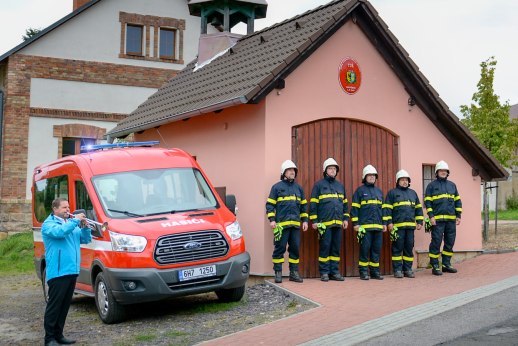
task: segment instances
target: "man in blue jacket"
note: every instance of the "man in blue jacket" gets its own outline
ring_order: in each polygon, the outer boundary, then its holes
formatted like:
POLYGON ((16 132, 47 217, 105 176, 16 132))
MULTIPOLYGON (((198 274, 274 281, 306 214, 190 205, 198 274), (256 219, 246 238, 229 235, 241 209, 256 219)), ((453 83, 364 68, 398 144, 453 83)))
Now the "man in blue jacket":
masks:
POLYGON ((64 337, 63 330, 75 287, 77 277, 80 270, 80 244, 86 244, 91 242, 91 232, 85 222, 85 214, 79 214, 70 219, 70 209, 68 201, 62 198, 57 198, 52 203, 53 213, 44 221, 41 231, 45 250, 46 272, 46 278, 49 289, 49 296, 44 317, 45 345, 72 344, 76 342, 64 337))

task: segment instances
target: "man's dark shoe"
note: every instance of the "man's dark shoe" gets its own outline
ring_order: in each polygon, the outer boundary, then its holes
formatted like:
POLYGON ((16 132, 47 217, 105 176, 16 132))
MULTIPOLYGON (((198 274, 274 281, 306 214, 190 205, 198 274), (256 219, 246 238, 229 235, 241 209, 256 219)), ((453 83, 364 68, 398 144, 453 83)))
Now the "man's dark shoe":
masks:
POLYGON ((385 278, 378 273, 374 273, 376 274, 371 274, 371 278, 377 280, 382 280, 385 278))
POLYGON ((331 280, 338 281, 343 281, 346 279, 339 273, 335 274, 333 274, 329 275, 329 279, 331 280))
POLYGON ((52 340, 46 343, 45 342, 45 346, 57 346, 59 345, 56 340, 52 340))
POLYGON ((437 276, 441 276, 443 274, 439 266, 437 265, 433 265, 432 268, 432 274, 437 276))
POLYGON ((62 344, 66 345, 75 344, 76 342, 77 341, 70 339, 65 338, 67 337, 61 337, 63 338, 56 339, 56 340, 58 344, 62 344))
POLYGON ((275 283, 282 283, 282 271, 275 271, 275 283))
POLYGON ((394 277, 397 278, 402 278, 404 277, 402 272, 401 271, 397 271, 394 273, 394 277))
POLYGON ((327 282, 329 281, 329 275, 327 274, 322 274, 320 278, 322 280, 320 281, 327 282))
POLYGON ((453 267, 450 265, 442 265, 442 270, 443 272, 452 273, 457 273, 457 269, 453 267))
POLYGON ((364 272, 360 272, 360 279, 363 280, 369 280, 370 278, 368 274, 364 272))
POLYGON ((415 275, 413 271, 405 271, 403 272, 404 276, 404 277, 411 278, 415 278, 415 275))
POLYGON ((299 271, 291 271, 289 277, 289 281, 293 281, 298 283, 302 283, 303 281, 302 276, 301 278, 298 272, 299 271))

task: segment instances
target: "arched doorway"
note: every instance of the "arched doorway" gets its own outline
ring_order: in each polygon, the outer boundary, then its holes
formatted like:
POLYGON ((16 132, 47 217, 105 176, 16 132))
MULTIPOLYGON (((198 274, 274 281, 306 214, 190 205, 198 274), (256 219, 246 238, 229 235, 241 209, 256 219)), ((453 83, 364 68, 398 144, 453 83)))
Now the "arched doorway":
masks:
MULTIPOLYGON (((349 209, 353 193, 361 184, 363 167, 368 164, 374 165, 379 173, 378 187, 382 189, 384 195, 395 186, 394 178, 399 166, 398 161, 398 137, 390 131, 373 124, 351 119, 324 119, 296 126, 292 130, 292 156, 299 169, 299 174, 297 180, 302 186, 308 200, 313 186, 316 181, 322 178, 322 163, 326 158, 331 157, 335 158, 341 167, 337 178, 344 184, 349 202, 349 209)), ((310 226, 308 232, 302 234, 300 255, 301 261, 300 270, 303 277, 319 277, 318 264, 318 244, 317 233, 310 226)), ((359 247, 350 223, 342 242, 341 259, 341 272, 348 276, 358 276, 358 267, 359 247)), ((384 233, 383 244, 380 264, 381 274, 391 274, 391 259, 390 244, 388 233, 384 233)))

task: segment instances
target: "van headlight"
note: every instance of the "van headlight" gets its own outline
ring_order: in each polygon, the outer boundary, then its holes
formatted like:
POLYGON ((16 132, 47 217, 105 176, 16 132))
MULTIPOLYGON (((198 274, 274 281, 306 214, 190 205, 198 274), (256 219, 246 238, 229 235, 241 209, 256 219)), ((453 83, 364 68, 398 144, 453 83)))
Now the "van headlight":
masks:
POLYGON ((114 251, 125 252, 142 252, 145 248, 147 244, 147 239, 144 237, 117 233, 110 231, 110 235, 112 246, 114 251))
POLYGON ((238 222, 239 221, 235 221, 235 222, 227 226, 226 227, 226 232, 227 234, 232 240, 236 240, 242 237, 242 231, 238 222))

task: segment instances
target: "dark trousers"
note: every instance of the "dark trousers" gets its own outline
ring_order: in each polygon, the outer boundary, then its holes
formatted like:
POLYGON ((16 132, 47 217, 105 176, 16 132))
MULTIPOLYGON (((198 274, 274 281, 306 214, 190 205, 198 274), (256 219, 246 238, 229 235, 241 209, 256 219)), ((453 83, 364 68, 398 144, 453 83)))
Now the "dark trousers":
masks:
POLYGON ((413 262, 414 235, 414 228, 407 228, 405 229, 398 229, 397 233, 398 235, 398 239, 392 242, 392 262, 394 271, 411 271, 413 262))
POLYGON ((289 262, 289 271, 298 271, 299 263, 300 230, 298 227, 289 227, 282 230, 282 238, 278 241, 274 241, 274 249, 272 257, 274 271, 282 271, 282 265, 284 262, 284 254, 286 251, 286 247, 288 244, 289 262))
POLYGON ((339 273, 340 251, 341 243, 341 239, 342 235, 341 226, 331 226, 333 227, 328 227, 319 242, 319 268, 320 274, 330 274, 334 275, 339 273))
POLYGON ((451 258, 453 255, 453 247, 455 242, 456 234, 456 221, 438 221, 432 229, 431 236, 431 242, 429 248, 430 265, 438 265, 439 261, 438 260, 440 253, 441 244, 444 238, 444 243, 442 255, 442 264, 447 266, 451 266, 451 258))
POLYGON ((77 275, 69 275, 55 278, 48 281, 49 291, 49 299, 45 310, 44 319, 45 339, 45 343, 62 338, 64 337, 63 332, 66 319, 71 302, 75 287, 77 275))
POLYGON ((378 231, 367 231, 364 236, 360 245, 359 268, 359 272, 367 272, 367 269, 369 266, 371 274, 379 274, 379 263, 380 255, 382 244, 382 230, 378 231))

